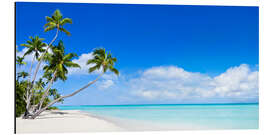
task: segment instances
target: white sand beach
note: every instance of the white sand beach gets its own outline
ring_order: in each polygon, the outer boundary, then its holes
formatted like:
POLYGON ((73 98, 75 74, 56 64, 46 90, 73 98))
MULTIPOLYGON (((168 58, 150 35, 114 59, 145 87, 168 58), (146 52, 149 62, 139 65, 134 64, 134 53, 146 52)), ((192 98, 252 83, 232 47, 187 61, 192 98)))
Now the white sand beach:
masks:
POLYGON ((108 121, 95 117, 83 112, 76 110, 54 110, 52 111, 46 111, 44 112, 34 120, 28 119, 16 118, 16 132, 19 133, 57 133, 70 132, 68 133, 75 132, 87 132, 108 131, 124 131, 126 130, 108 121))

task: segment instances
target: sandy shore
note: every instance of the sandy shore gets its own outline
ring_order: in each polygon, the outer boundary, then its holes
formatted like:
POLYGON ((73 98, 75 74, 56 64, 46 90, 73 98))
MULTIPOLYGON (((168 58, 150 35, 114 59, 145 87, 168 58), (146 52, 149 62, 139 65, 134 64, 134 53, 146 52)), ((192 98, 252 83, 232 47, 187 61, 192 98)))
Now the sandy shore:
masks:
POLYGON ((16 118, 16 132, 19 133, 44 133, 75 132, 87 132, 108 131, 124 131, 126 130, 118 126, 111 122, 95 117, 83 112, 76 110, 54 110, 52 111, 46 111, 44 112, 34 120, 29 120, 18 118, 16 118))

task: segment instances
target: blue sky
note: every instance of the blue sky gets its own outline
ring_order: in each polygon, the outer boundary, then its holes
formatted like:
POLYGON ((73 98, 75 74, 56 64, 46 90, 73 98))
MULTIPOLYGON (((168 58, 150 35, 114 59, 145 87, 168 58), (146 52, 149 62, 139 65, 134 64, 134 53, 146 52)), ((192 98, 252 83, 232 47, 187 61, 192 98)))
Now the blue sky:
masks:
MULTIPOLYGON (((73 61, 83 63, 86 59, 91 57, 91 51, 97 47, 103 47, 112 52, 114 56, 118 58, 116 66, 120 71, 121 75, 117 77, 108 73, 96 84, 90 87, 78 95, 66 100, 63 105, 92 104, 133 104, 156 103, 203 103, 236 102, 258 102, 258 66, 259 62, 258 21, 258 7, 233 7, 211 6, 155 5, 86 4, 50 3, 21 3, 16 3, 16 44, 25 43, 29 36, 39 35, 41 37, 46 39, 45 42, 50 42, 56 31, 47 32, 43 32, 43 26, 45 23, 45 16, 49 16, 53 13, 55 9, 60 9, 64 17, 72 18, 73 24, 64 26, 71 32, 72 36, 67 36, 61 33, 57 40, 63 40, 66 48, 66 52, 75 52, 80 56, 73 61)), ((80 71, 71 69, 68 80, 64 82, 59 81, 55 83, 54 87, 58 88, 62 94, 67 94, 79 88, 96 77, 97 74, 86 74, 86 65, 80 65, 83 67, 80 71)), ((23 52, 23 47, 19 46, 19 50, 23 52)))

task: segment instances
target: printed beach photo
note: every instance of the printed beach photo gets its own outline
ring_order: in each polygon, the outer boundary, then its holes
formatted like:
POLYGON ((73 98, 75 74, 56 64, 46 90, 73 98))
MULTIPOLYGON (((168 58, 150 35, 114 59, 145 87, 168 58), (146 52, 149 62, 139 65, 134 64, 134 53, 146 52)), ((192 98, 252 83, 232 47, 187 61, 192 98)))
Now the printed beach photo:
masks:
POLYGON ((259 129, 259 88, 258 84, 259 64, 259 8, 255 6, 221 6, 177 5, 131 4, 63 3, 23 2, 15 2, 15 44, 16 48, 15 109, 16 118, 15 123, 15 133, 65 133, 141 131, 228 130, 259 129))

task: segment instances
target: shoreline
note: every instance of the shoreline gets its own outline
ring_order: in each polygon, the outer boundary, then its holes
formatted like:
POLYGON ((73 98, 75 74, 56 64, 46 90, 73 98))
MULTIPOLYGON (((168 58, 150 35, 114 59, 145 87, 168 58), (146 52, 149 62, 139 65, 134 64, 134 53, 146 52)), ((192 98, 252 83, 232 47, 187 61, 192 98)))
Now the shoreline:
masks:
POLYGON ((112 122, 103 118, 101 118, 79 110, 49 110, 51 111, 46 111, 44 112, 34 120, 30 119, 22 119, 21 117, 17 118, 16 119, 16 133, 62 133, 83 132, 104 132, 123 131, 127 131, 127 130, 112 122))
MULTIPOLYGON (((205 125, 198 123, 193 123, 182 121, 182 120, 176 123, 172 122, 160 121, 155 121, 147 120, 135 119, 136 117, 132 119, 127 119, 124 117, 114 117, 103 115, 99 115, 99 113, 92 113, 87 111, 81 110, 47 110, 35 119, 28 119, 16 118, 16 132, 19 133, 71 133, 78 132, 76 133, 91 132, 108 132, 131 131, 169 131, 200 130, 223 130, 246 129, 259 129, 255 128, 248 127, 250 128, 238 127, 238 128, 230 126, 217 126, 220 124, 214 125, 205 125)), ((166 118, 165 116, 162 117, 166 118)))

